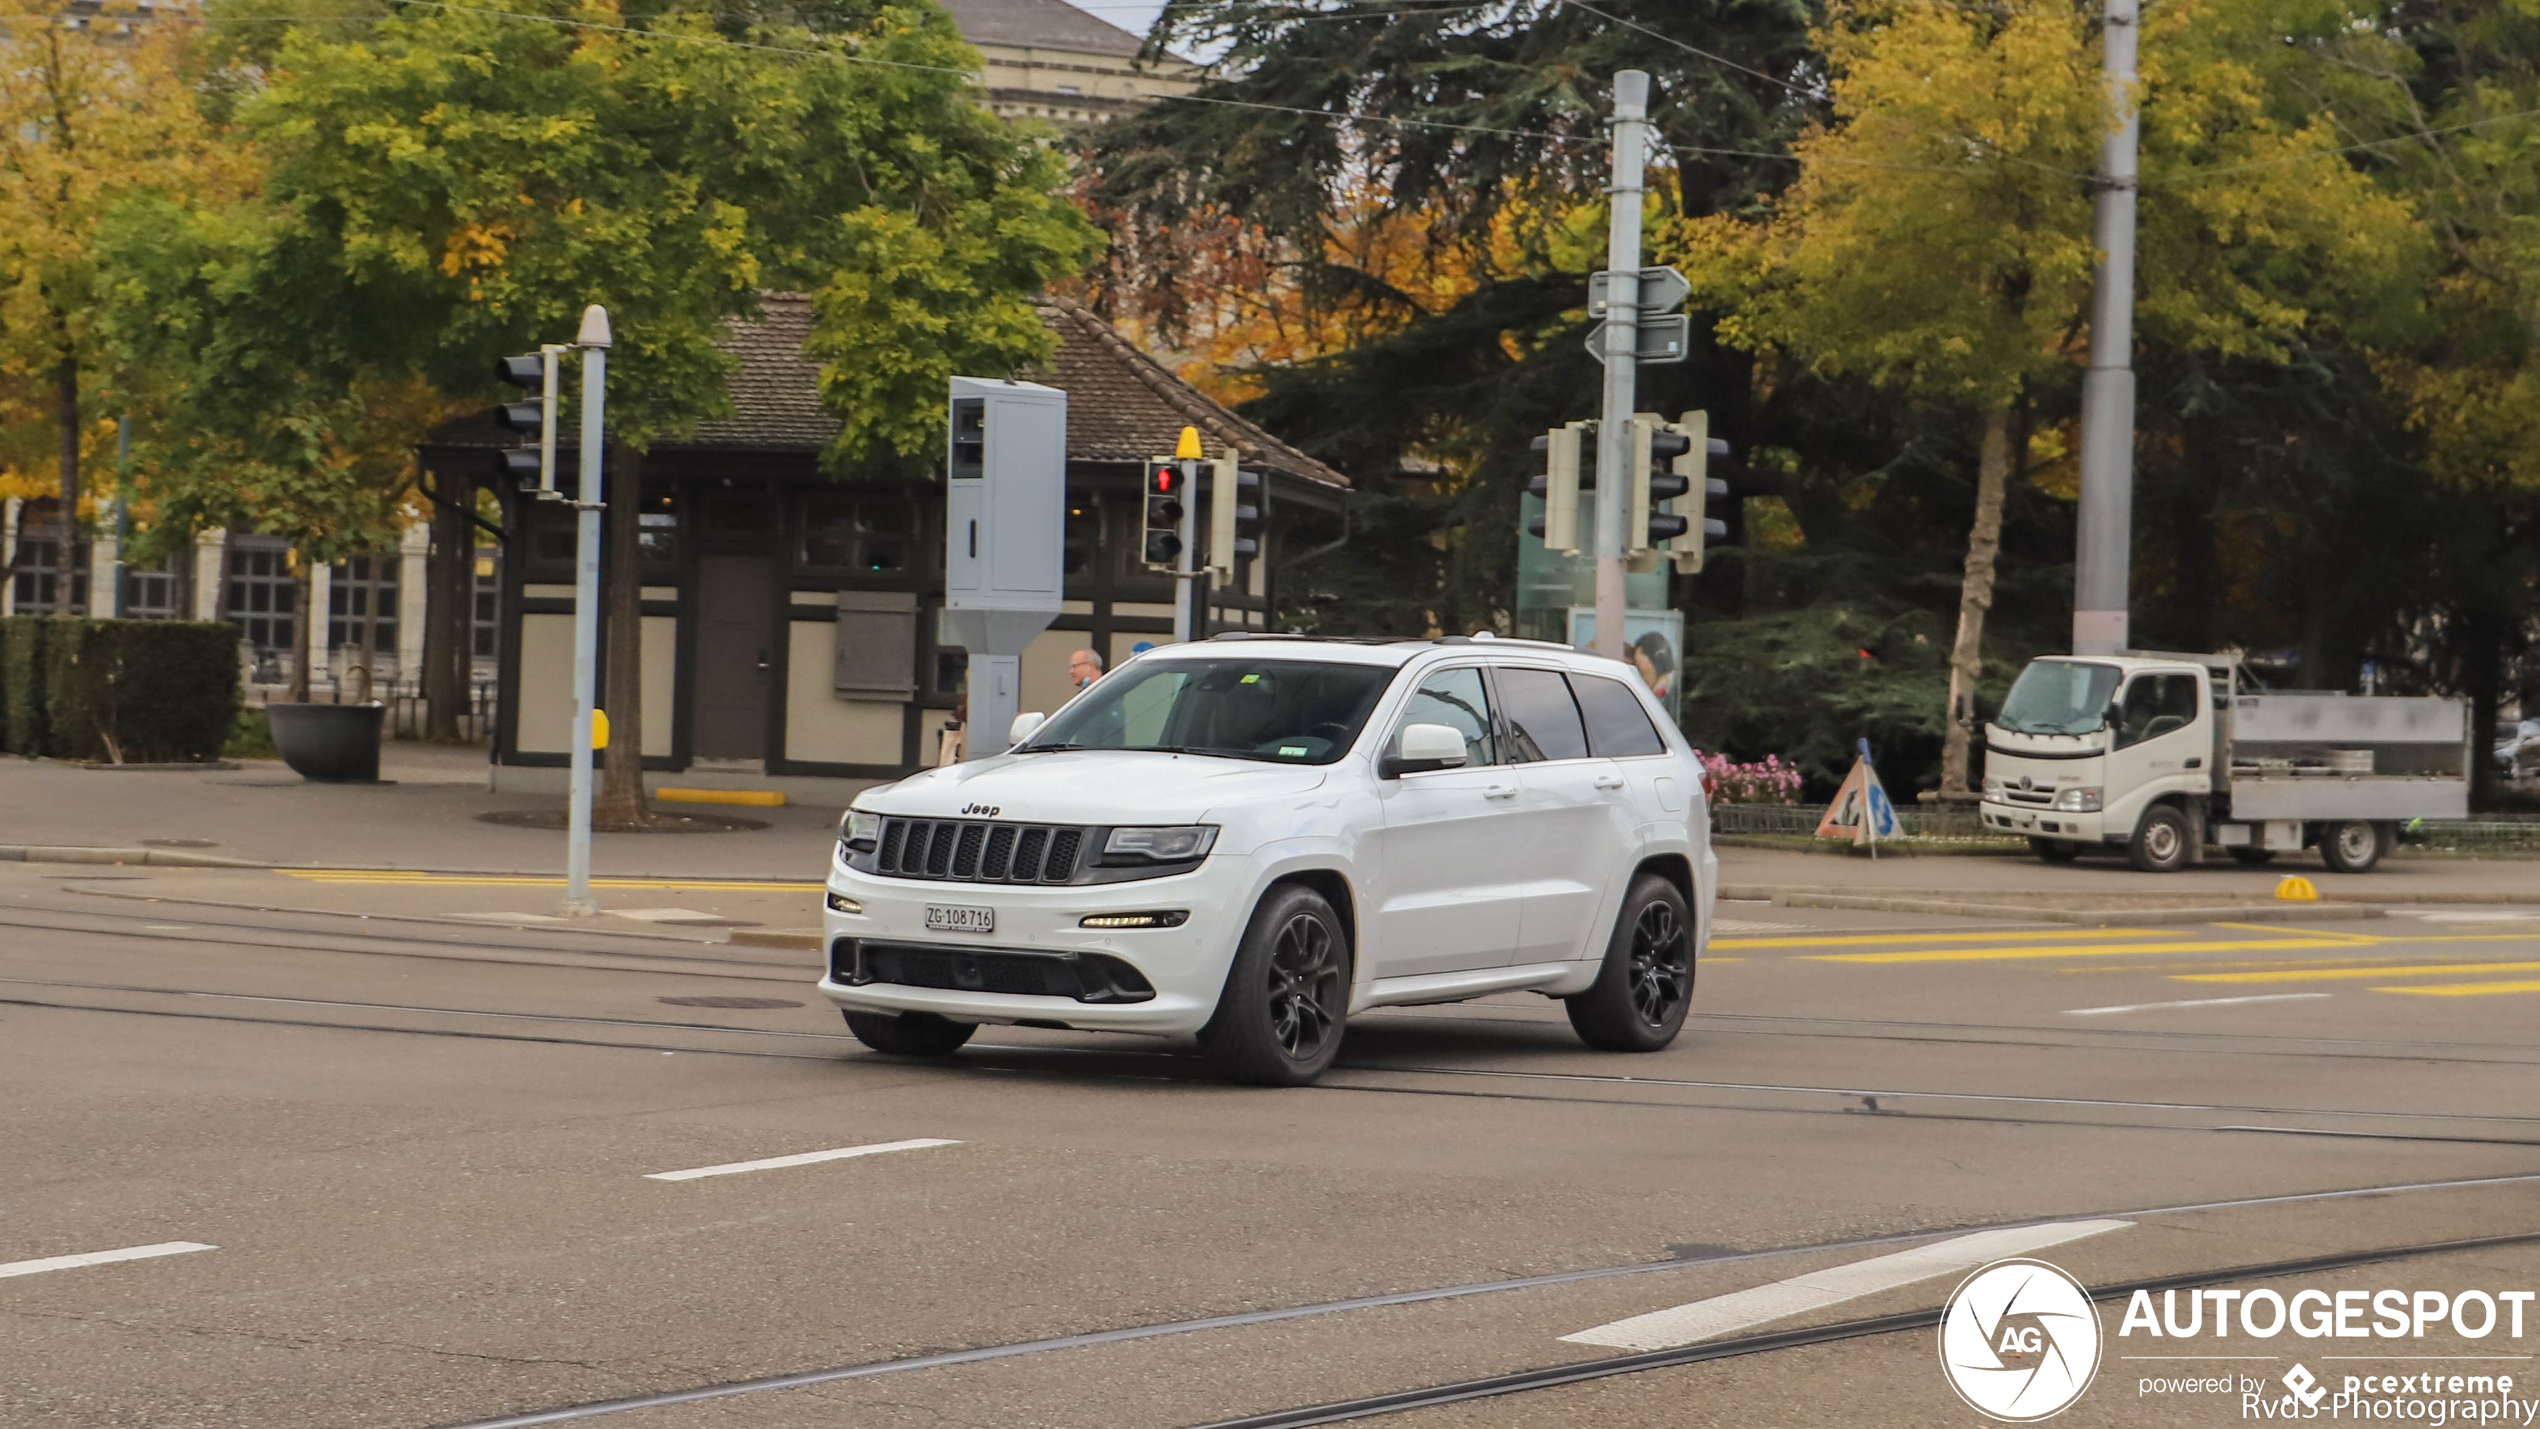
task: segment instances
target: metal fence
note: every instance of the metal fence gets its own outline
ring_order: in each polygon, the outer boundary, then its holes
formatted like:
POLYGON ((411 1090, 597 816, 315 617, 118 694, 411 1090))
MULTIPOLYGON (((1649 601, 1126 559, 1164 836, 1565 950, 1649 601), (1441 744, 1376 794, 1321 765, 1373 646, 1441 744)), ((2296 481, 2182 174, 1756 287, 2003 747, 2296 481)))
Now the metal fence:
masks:
MULTIPOLYGON (((2439 850, 2467 852, 2540 852, 2540 815, 2500 814, 2462 820, 2419 819, 2404 826, 2406 841, 2439 850)), ((1716 833, 1803 836, 1812 835, 1829 807, 1822 804, 1784 805, 1729 803, 1711 806, 1712 827, 1716 833)), ((2016 843, 2025 841, 1983 828, 1979 815, 1971 811, 1935 811, 1901 807, 1897 812, 1903 835, 1910 838, 1988 840, 2016 843)))

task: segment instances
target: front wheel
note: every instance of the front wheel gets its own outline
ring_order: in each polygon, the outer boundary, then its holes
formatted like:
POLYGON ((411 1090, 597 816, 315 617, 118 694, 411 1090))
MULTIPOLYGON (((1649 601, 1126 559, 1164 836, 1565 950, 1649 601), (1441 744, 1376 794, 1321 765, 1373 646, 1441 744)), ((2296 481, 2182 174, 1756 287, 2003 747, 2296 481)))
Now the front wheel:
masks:
POLYGON ((2045 862, 2056 864, 2073 863, 2081 850, 2077 841, 2031 836, 2028 841, 2033 854, 2045 862))
POLYGON ((2373 869, 2385 851, 2388 843, 2381 825, 2365 820, 2346 820, 2333 823, 2323 829, 2320 844, 2323 861, 2331 872, 2359 874, 2373 869))
POLYGON ((1198 1036, 1203 1054, 1220 1075, 1240 1084, 1296 1087, 1310 1083, 1335 1060, 1342 1040, 1350 985, 1350 958, 1346 930, 1329 902, 1308 887, 1289 885, 1274 889, 1257 908, 1232 963, 1215 1011, 1198 1036))
POLYGON ((1590 1046, 1605 1051, 1652 1052, 1666 1047, 1677 1036, 1689 1009, 1695 975, 1692 917, 1683 894, 1675 885, 1652 873, 1637 877, 1623 905, 1598 978, 1587 991, 1564 1000, 1573 1029, 1590 1046))
POLYGON ((889 1055, 919 1057, 946 1057, 958 1050, 977 1031, 977 1024, 957 1022, 931 1013, 914 1012, 896 1014, 846 1010, 843 1017, 852 1034, 867 1047, 889 1055))
POLYGON ((2176 805, 2156 804, 2146 810, 2128 845, 2129 862, 2139 871, 2166 873, 2186 867, 2192 852, 2188 817, 2176 805))

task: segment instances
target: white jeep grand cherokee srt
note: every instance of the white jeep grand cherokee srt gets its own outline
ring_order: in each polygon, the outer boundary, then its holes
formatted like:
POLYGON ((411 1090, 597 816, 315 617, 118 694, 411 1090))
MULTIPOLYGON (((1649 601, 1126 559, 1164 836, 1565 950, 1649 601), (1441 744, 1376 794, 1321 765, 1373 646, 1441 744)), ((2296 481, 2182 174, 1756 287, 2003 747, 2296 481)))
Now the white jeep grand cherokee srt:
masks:
POLYGON ((1102 679, 1003 754, 929 771, 860 794, 844 821, 827 884, 825 993, 866 1045, 894 1055, 949 1055, 983 1023, 1193 1035, 1222 1074, 1245 1083, 1301 1085, 1334 1061, 1346 1015, 1382 1006, 1451 1002, 1518 989, 1563 999, 1580 1036, 1598 1049, 1653 1052, 1673 1040, 1687 1012, 1717 884, 1699 762, 1627 667, 1545 643, 1482 638, 1358 643, 1273 636, 1226 636, 1148 651, 1102 679))

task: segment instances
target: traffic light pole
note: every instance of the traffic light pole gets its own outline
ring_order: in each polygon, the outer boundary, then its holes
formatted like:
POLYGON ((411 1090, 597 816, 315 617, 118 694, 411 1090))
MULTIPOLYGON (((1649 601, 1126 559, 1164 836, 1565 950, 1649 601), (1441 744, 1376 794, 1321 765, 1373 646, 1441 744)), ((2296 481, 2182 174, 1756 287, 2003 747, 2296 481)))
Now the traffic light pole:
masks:
POLYGON ((2103 140, 2101 173, 2094 205, 2098 264, 2094 277, 2090 356, 2082 390, 2076 580, 2072 651, 2081 655, 2111 655, 2129 646, 2130 552, 2135 385, 2131 362, 2139 111, 2135 90, 2139 11, 2137 0, 2106 0, 2103 65, 2108 102, 2120 110, 2103 140))
POLYGON ((1627 69, 1616 74, 1608 258, 1608 296, 1603 329, 1605 361, 1602 415, 1597 446, 1594 603, 1595 615, 1594 651, 1620 660, 1625 647, 1626 569, 1625 543, 1630 477, 1630 434, 1635 412, 1648 74, 1627 69))
POLYGON ((1182 483, 1181 513, 1177 529, 1180 545, 1176 560, 1173 642, 1184 643, 1191 639, 1195 623, 1193 608, 1200 603, 1198 573, 1194 568, 1196 484, 1200 461, 1195 457, 1180 457, 1176 463, 1182 483))
MULTIPOLYGON (((571 744, 567 888, 562 911, 569 916, 594 916, 599 912, 590 890, 593 787, 593 740, 599 623, 600 515, 603 505, 604 418, 606 355, 612 340, 606 309, 594 304, 586 309, 576 343, 582 350, 577 525, 573 676, 575 702, 571 744)), ((633 559, 629 551, 618 558, 633 559)))

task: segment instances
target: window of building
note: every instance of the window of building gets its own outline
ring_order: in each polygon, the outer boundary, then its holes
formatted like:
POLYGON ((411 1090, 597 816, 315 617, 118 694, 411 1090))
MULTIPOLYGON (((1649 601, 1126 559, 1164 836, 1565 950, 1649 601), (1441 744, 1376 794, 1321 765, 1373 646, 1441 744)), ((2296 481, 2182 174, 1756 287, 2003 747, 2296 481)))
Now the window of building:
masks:
POLYGON ((775 504, 765 493, 753 491, 722 490, 706 493, 702 499, 700 529, 704 534, 727 536, 763 534, 772 527, 775 517, 775 504))
POLYGON ((897 575, 907 572, 915 521, 905 490, 813 493, 803 499, 802 536, 797 556, 805 568, 897 575))
POLYGON ((333 567, 329 595, 329 643, 331 648, 378 655, 396 652, 401 558, 395 555, 354 557, 333 567))
POLYGON ((288 546, 270 538, 233 538, 229 545, 223 604, 225 617, 240 628, 243 637, 261 655, 296 648, 297 584, 290 567, 288 546))
POLYGON ((20 614, 69 615, 83 613, 87 610, 90 549, 84 540, 71 545, 67 564, 64 559, 64 543, 53 537, 28 538, 23 535, 18 543, 14 589, 14 610, 20 614))
POLYGON ((499 547, 479 546, 475 550, 472 580, 472 655, 477 658, 490 659, 498 653, 498 634, 500 626, 500 606, 499 547))
POLYGON ((1068 494, 1063 541, 1063 573, 1068 580, 1090 578, 1095 571, 1100 549, 1102 513, 1096 499, 1091 493, 1073 489, 1068 494))
POLYGON ((185 596, 188 586, 175 559, 170 557, 148 566, 127 564, 122 570, 123 588, 120 611, 123 617, 134 619, 176 619, 185 616, 185 596))

